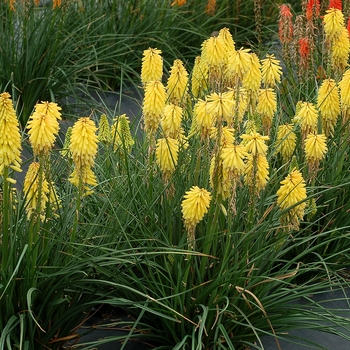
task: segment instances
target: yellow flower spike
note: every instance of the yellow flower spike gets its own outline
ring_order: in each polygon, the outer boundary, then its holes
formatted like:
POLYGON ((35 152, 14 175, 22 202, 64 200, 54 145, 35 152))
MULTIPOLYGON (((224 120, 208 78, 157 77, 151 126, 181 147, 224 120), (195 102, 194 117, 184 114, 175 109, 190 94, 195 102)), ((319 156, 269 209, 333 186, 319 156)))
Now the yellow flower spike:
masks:
POLYGON ((225 27, 219 31, 219 33, 218 37, 222 38, 223 41, 226 47, 226 51, 229 52, 231 52, 235 50, 235 43, 233 39, 229 29, 225 27))
POLYGON ((145 93, 143 101, 143 105, 142 109, 144 122, 145 126, 145 131, 149 134, 154 134, 159 126, 160 121, 166 102, 167 96, 165 88, 163 84, 159 81, 151 81, 146 84, 145 93))
POLYGON ((267 142, 270 138, 268 136, 264 136, 257 132, 254 132, 254 131, 249 134, 243 134, 242 133, 241 138, 246 141, 244 145, 246 146, 247 152, 251 153, 252 155, 263 154, 261 155, 266 155, 268 147, 265 143, 266 140, 267 142))
POLYGON ((244 76, 242 82, 242 86, 249 91, 258 92, 261 84, 262 75, 261 70, 261 66, 260 61, 258 57, 255 53, 250 53, 250 68, 244 76))
POLYGON ((192 71, 191 82, 191 89, 192 93, 195 98, 199 98, 202 97, 209 88, 208 83, 209 67, 199 55, 195 59, 194 66, 192 71))
POLYGON ((46 205, 48 201, 49 187, 43 171, 41 180, 39 174, 40 168, 40 164, 37 162, 32 162, 29 167, 24 180, 23 189, 25 196, 26 207, 27 217, 29 221, 39 208, 40 219, 42 222, 45 218, 45 213, 46 205))
POLYGON ((323 160, 328 149, 326 144, 327 140, 326 136, 323 134, 309 134, 305 140, 304 151, 306 160, 308 165, 309 181, 313 181, 315 178, 319 169, 319 163, 323 160))
POLYGON ((306 185, 301 173, 297 170, 293 169, 281 183, 281 186, 277 192, 277 204, 282 211, 288 210, 281 218, 282 224, 287 225, 289 229, 293 229, 297 230, 299 227, 299 221, 303 220, 306 203, 305 199, 307 198, 306 185), (300 203, 297 205, 295 204, 300 203))
POLYGON ((202 138, 203 138, 207 137, 210 133, 211 130, 215 123, 215 118, 213 114, 208 112, 207 105, 208 101, 200 100, 195 104, 194 109, 194 118, 196 122, 196 126, 199 130, 201 132, 202 138))
POLYGON ((82 117, 77 120, 73 126, 71 135, 69 148, 74 162, 82 166, 92 166, 94 163, 94 159, 97 153, 98 145, 98 138, 96 134, 97 128, 93 120, 88 117, 82 117))
POLYGON ((57 136, 59 128, 59 124, 57 119, 48 114, 44 114, 40 112, 36 111, 30 116, 30 118, 27 125, 29 140, 32 146, 35 155, 45 154, 47 155, 51 150, 53 146, 57 136))
POLYGON ((233 101, 232 116, 229 117, 231 118, 226 119, 227 124, 230 126, 234 125, 243 121, 244 115, 246 113, 248 105, 248 94, 245 88, 241 87, 242 88, 236 89, 228 88, 228 91, 222 94, 224 97, 233 101))
POLYGON ((339 90, 335 80, 329 78, 324 80, 318 91, 317 104, 322 120, 322 124, 323 132, 328 136, 333 134, 334 129, 337 119, 340 114, 340 107, 339 90))
POLYGON ((58 120, 61 120, 61 112, 59 112, 63 109, 57 105, 59 104, 52 102, 42 102, 35 105, 35 111, 49 116, 58 120))
POLYGON ((193 186, 189 191, 187 191, 181 204, 182 208, 183 218, 187 229, 194 229, 197 224, 202 220, 204 216, 208 211, 210 204, 211 200, 211 196, 210 192, 205 189, 201 188, 197 186, 193 186))
POLYGON ((163 73, 163 60, 161 56, 162 51, 155 48, 149 48, 143 52, 142 64, 141 71, 141 82, 145 85, 151 81, 161 81, 163 73))
POLYGON ((21 136, 19 130, 19 125, 10 95, 6 92, 0 94, 0 175, 3 175, 4 167, 11 167, 16 171, 21 171, 20 166, 21 158, 20 160, 21 146, 21 136))
POLYGON ((206 53, 205 57, 210 70, 214 70, 221 69, 226 63, 226 42, 224 41, 222 36, 216 36, 218 37, 213 36, 206 40, 204 44, 206 53))
MULTIPOLYGON (((221 146, 225 147, 231 145, 235 140, 234 134, 234 130, 235 129, 225 126, 221 128, 220 142, 221 146)), ((216 128, 212 128, 211 133, 211 135, 210 135, 212 139, 217 140, 219 136, 218 133, 218 129, 216 128)))
POLYGON ((343 126, 350 118, 350 69, 349 69, 344 72, 344 73, 341 80, 338 85, 340 90, 340 96, 341 108, 342 120, 343 126))
POLYGON ((326 14, 324 17, 324 28, 327 40, 333 41, 337 40, 338 37, 342 31, 342 30, 345 25, 344 17, 343 13, 339 9, 333 8, 326 10, 326 14))
POLYGON ((326 143, 327 139, 325 135, 323 134, 309 134, 305 140, 305 147, 304 145, 305 152, 305 156, 307 161, 318 161, 323 160, 328 149, 326 143))
POLYGON ((261 89, 259 92, 258 99, 258 103, 256 109, 257 113, 262 117, 262 122, 265 129, 268 134, 272 125, 273 117, 277 110, 277 100, 275 91, 271 88, 267 88, 265 89, 261 89))
POLYGON ((187 98, 188 90, 188 73, 185 68, 182 61, 178 59, 176 59, 173 64, 170 70, 170 74, 169 78, 167 82, 166 90, 168 95, 168 101, 177 105, 183 105, 187 98))
POLYGON ((317 131, 318 119, 318 111, 314 105, 315 104, 313 104, 309 102, 298 102, 296 110, 297 110, 295 117, 293 118, 293 122, 297 123, 300 126, 302 134, 302 140, 304 140, 309 133, 312 133, 317 131))
POLYGON ((91 167, 87 165, 79 166, 76 165, 73 171, 68 180, 75 186, 76 186, 78 189, 81 184, 84 191, 88 191, 91 189, 86 185, 92 186, 96 186, 97 184, 97 180, 95 175, 91 167))
POLYGON ((111 129, 107 116, 104 114, 102 114, 99 121, 98 134, 98 138, 99 142, 104 143, 102 144, 109 145, 112 141, 111 129))
POLYGON ((232 145, 228 145, 222 149, 221 155, 223 168, 228 172, 230 179, 237 181, 241 175, 243 175, 246 167, 245 160, 248 156, 248 152, 246 151, 246 147, 242 145, 236 145, 230 144, 232 145))
POLYGON ((231 96, 227 94, 217 93, 213 93, 208 96, 207 97, 207 109, 208 113, 214 115, 218 121, 218 122, 224 120, 228 121, 231 119, 233 112, 234 101, 231 97, 231 96))
POLYGON ((178 156, 179 144, 177 139, 173 139, 169 137, 165 138, 157 140, 156 153, 156 160, 158 165, 165 176, 171 175, 175 169, 178 160, 178 156))
POLYGON ((240 80, 240 83, 243 79, 245 75, 249 70, 251 66, 251 58, 249 53, 251 49, 245 49, 241 48, 241 49, 231 52, 228 59, 227 68, 229 73, 232 77, 234 84, 237 84, 240 80))
POLYGON ((296 145, 296 139, 297 139, 296 135, 293 130, 295 125, 291 124, 285 124, 279 126, 278 129, 276 143, 276 151, 277 153, 281 153, 283 162, 287 162, 290 161, 295 149, 296 145))
POLYGON ((271 87, 271 88, 275 87, 278 82, 279 84, 281 80, 282 70, 282 69, 280 65, 280 61, 275 58, 274 54, 270 55, 266 55, 266 58, 261 61, 262 81, 265 87, 271 87))
POLYGON ((245 170, 244 180, 246 185, 253 189, 257 192, 259 192, 264 189, 269 179, 269 165, 266 157, 263 153, 259 153, 255 155, 252 154, 248 154, 245 170))
POLYGON ((177 138, 180 132, 181 127, 181 123, 183 116, 183 109, 180 107, 174 104, 170 103, 165 106, 162 119, 161 118, 160 124, 165 135, 171 138, 177 138))
POLYGON ((129 153, 134 144, 134 140, 132 137, 129 125, 130 122, 126 114, 123 114, 116 118, 115 117, 114 123, 112 126, 110 133, 114 146, 114 151, 115 151, 120 148, 123 149, 125 148, 129 153))
POLYGON ((336 40, 332 43, 331 48, 331 57, 332 67, 336 72, 340 72, 342 73, 346 68, 348 63, 350 47, 349 33, 347 29, 347 28, 344 27, 339 35, 336 40))
POLYGON ((81 189, 85 191, 90 189, 85 185, 90 185, 95 186, 97 183, 95 175, 91 169, 94 164, 94 160, 96 156, 98 148, 98 138, 96 134, 97 128, 92 120, 86 116, 77 120, 72 129, 70 140, 69 148, 75 167, 69 179, 72 184, 79 188, 81 185, 81 189))

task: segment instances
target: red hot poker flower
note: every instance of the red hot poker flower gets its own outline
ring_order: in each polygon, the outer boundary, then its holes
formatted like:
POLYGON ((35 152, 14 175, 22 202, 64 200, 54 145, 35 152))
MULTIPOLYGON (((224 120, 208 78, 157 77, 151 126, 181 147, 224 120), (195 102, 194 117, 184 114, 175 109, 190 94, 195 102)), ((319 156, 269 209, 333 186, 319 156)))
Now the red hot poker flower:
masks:
POLYGON ((281 4, 280 7, 279 29, 279 37, 282 44, 286 43, 291 41, 293 36, 293 26, 292 19, 293 15, 291 12, 290 7, 286 4, 281 4))
POLYGON ((306 17, 308 21, 312 20, 314 16, 319 17, 320 13, 320 0, 309 0, 306 6, 306 17))
POLYGON ((339 10, 342 11, 342 1, 340 0, 330 0, 329 5, 329 9, 334 8, 339 10))

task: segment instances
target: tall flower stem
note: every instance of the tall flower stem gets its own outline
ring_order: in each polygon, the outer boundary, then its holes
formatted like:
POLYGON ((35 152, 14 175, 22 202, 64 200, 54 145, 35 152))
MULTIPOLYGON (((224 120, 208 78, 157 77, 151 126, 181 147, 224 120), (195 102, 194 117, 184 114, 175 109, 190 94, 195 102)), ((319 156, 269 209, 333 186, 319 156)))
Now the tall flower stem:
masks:
POLYGON ((81 180, 80 179, 79 183, 77 196, 76 201, 75 213, 74 218, 73 226, 71 234, 70 241, 71 244, 69 249, 69 253, 72 254, 72 244, 74 244, 76 240, 76 237, 79 225, 79 215, 81 207, 81 203, 82 191, 83 187, 81 186, 83 185, 81 180))
POLYGON ((2 260, 1 265, 3 270, 7 269, 8 263, 8 251, 9 251, 8 247, 10 231, 9 226, 10 194, 10 183, 6 180, 8 176, 8 167, 4 167, 3 182, 3 190, 2 213, 2 219, 3 221, 2 226, 3 230, 2 239, 2 260))

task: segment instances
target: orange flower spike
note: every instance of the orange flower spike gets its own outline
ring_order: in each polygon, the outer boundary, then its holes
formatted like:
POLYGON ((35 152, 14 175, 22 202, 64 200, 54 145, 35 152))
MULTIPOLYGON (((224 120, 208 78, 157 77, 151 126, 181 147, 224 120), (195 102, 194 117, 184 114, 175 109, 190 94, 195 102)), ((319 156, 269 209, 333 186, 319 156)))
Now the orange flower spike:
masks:
POLYGON ((329 9, 333 8, 342 11, 342 1, 340 0, 330 0, 329 5, 329 9))
POLYGON ((207 14, 211 16, 215 15, 216 9, 216 0, 208 0, 208 3, 207 3, 205 11, 206 13, 207 14))
POLYGON ((61 5, 61 0, 53 0, 53 8, 60 7, 61 5))
POLYGON ((279 29, 279 37, 282 44, 286 43, 291 41, 293 36, 293 26, 292 19, 293 15, 291 12, 289 5, 285 4, 281 4, 280 7, 279 29))
POLYGON ((186 5, 186 0, 176 0, 170 5, 172 6, 176 6, 180 7, 181 6, 186 5))
POLYGON ((306 6, 306 17, 308 21, 312 20, 315 14, 316 19, 317 18, 318 18, 320 14, 320 1, 318 0, 309 0, 306 6))

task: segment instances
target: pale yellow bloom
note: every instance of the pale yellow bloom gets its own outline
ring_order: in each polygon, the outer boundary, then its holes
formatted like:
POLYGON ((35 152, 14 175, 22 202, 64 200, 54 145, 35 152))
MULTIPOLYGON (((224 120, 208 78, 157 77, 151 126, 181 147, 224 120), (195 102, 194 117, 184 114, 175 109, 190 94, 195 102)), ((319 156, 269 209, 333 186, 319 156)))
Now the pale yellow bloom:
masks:
POLYGON ((249 70, 251 66, 251 58, 249 53, 251 49, 246 49, 240 48, 242 49, 236 50, 231 52, 228 58, 227 68, 232 77, 232 78, 235 82, 242 81, 245 75, 249 70))
POLYGON ((177 138, 180 132, 181 127, 181 123, 183 116, 183 109, 175 104, 170 103, 166 105, 164 109, 163 116, 161 119, 160 124, 165 135, 171 138, 177 138))
POLYGON ((165 105, 167 97, 166 90, 163 84, 159 81, 149 81, 146 85, 142 108, 143 116, 145 127, 145 131, 150 134, 155 133, 159 125, 160 121, 165 105))
POLYGON ((77 120, 72 129, 69 148, 75 166, 74 170, 69 179, 72 184, 78 187, 82 186, 83 191, 89 190, 88 184, 89 185, 95 186, 97 183, 95 175, 91 169, 94 164, 94 160, 96 156, 98 148, 98 138, 96 134, 97 129, 94 122, 89 117, 84 117, 77 120))
POLYGON ((265 87, 275 87, 277 83, 280 83, 281 79, 282 69, 280 65, 280 61, 275 58, 274 54, 270 55, 267 54, 265 59, 261 60, 262 82, 265 87))
POLYGON ((9 167, 17 171, 21 172, 20 166, 21 158, 20 160, 21 146, 21 138, 19 130, 19 125, 10 95, 6 92, 0 94, 0 175, 3 175, 4 169, 5 167, 9 167))
POLYGON ((178 105, 182 105, 186 102, 188 91, 188 73, 185 68, 182 61, 178 59, 176 59, 173 64, 170 70, 170 75, 168 79, 166 89, 168 96, 168 102, 178 105))
POLYGON ((231 51, 235 50, 235 43, 230 32, 228 28, 224 27, 219 31, 219 35, 218 35, 223 41, 226 47, 226 51, 229 52, 233 52, 231 51))
POLYGON ((262 76, 261 69, 261 65, 258 56, 254 53, 250 53, 250 67, 246 74, 244 75, 242 84, 245 89, 250 90, 256 92, 259 90, 261 83, 262 76))
POLYGON ((345 69, 348 63, 350 47, 349 33, 347 29, 348 28, 343 27, 341 32, 338 36, 336 40, 332 43, 331 48, 331 55, 332 67, 334 71, 339 72, 343 72, 345 69))
POLYGON ((57 105, 59 104, 53 102, 49 102, 45 101, 47 102, 42 102, 35 105, 35 110, 36 112, 44 114, 54 118, 58 120, 61 120, 61 112, 59 112, 63 109, 57 105))
POLYGON ((185 225, 187 229, 192 229, 202 220, 204 216, 208 211, 211 199, 211 193, 205 189, 199 188, 198 186, 194 186, 184 195, 184 199, 182 202, 182 209, 183 217, 185 221, 185 225))
POLYGON ((32 218, 35 213, 37 213, 42 221, 45 219, 45 211, 48 200, 49 191, 49 187, 43 170, 40 175, 40 163, 34 162, 30 164, 24 180, 23 189, 25 195, 26 209, 28 220, 32 218))
POLYGON ((268 147, 264 142, 269 140, 269 136, 264 136, 254 131, 249 134, 245 134, 241 135, 241 138, 246 141, 244 144, 248 152, 254 155, 260 154, 265 155, 266 155, 268 147))
POLYGON ((221 93, 213 93, 208 96, 207 97, 207 109, 208 113, 214 115, 219 122, 223 120, 229 121, 231 116, 232 118, 234 101, 233 100, 229 94, 221 93))
POLYGON ((209 67, 209 69, 219 69, 225 65, 226 63, 226 52, 227 54, 226 46, 226 42, 224 41, 222 36, 213 37, 215 36, 208 38, 204 43, 206 53, 205 58, 209 67))
POLYGON ((305 156, 307 161, 319 161, 323 159, 324 159, 325 155, 327 152, 327 145, 326 143, 327 139, 325 135, 323 134, 309 134, 305 140, 305 156))
POLYGON ((278 128, 276 144, 276 152, 281 153, 283 161, 286 162, 290 160, 294 152, 296 145, 296 135, 293 130, 294 126, 293 124, 283 124, 285 125, 280 125, 278 128))
POLYGON ((163 61, 161 55, 161 50, 150 48, 143 52, 142 64, 141 71, 141 82, 145 85, 151 81, 161 81, 163 73, 163 61))
POLYGON ((345 124, 350 118, 350 69, 347 69, 343 75, 341 80, 338 85, 340 90, 341 114, 342 113, 343 120, 343 124, 345 124))
POLYGON ((199 55, 195 59, 194 67, 193 67, 191 79, 191 87, 192 93, 195 98, 199 98, 202 97, 209 88, 208 86, 209 82, 208 83, 209 67, 199 55))
POLYGON ((238 180, 239 176, 244 174, 246 166, 245 160, 248 156, 248 152, 246 151, 246 147, 242 145, 237 145, 229 144, 222 150, 221 155, 223 168, 228 172, 230 178, 234 180, 238 180))
POLYGON ((273 118, 277 110, 277 102, 276 95, 275 91, 271 88, 267 88, 265 89, 260 89, 258 97, 258 103, 256 109, 257 112, 262 118, 263 125, 266 130, 268 134, 272 125, 273 118))
POLYGON ((277 192, 277 204, 281 209, 282 211, 289 210, 281 216, 281 220, 283 224, 288 225, 289 228, 298 229, 299 227, 299 220, 303 219, 306 206, 305 198, 307 198, 306 189, 306 185, 301 173, 297 169, 293 169, 281 183, 281 187, 277 192))
POLYGON ((248 154, 245 172, 244 180, 246 184, 257 192, 259 192, 264 189, 269 179, 269 165, 266 156, 262 153, 257 153, 256 155, 248 154))
POLYGON ((296 113, 295 118, 294 116, 293 121, 298 124, 299 124, 302 132, 302 139, 304 140, 306 136, 310 133, 316 132, 317 130, 318 118, 318 111, 315 106, 311 103, 307 102, 301 102, 297 104, 296 113))
POLYGON ((343 27, 345 26, 344 17, 343 13, 339 9, 333 8, 326 10, 326 14, 324 17, 324 28, 327 40, 333 41, 336 40, 342 31, 343 27))
POLYGON ((197 128, 198 128, 202 135, 202 137, 205 137, 209 135, 210 131, 214 125, 215 123, 215 119, 213 114, 208 112, 207 105, 207 101, 202 100, 198 100, 194 107, 194 120, 195 118, 197 128))
POLYGON ((158 165, 163 173, 164 174, 168 175, 172 174, 176 166, 178 161, 178 157, 179 145, 178 140, 168 137, 166 138, 158 139, 156 149, 156 160, 158 165))
POLYGON ((35 111, 30 117, 27 128, 28 130, 29 140, 32 146, 35 155, 44 154, 48 154, 52 148, 56 139, 57 133, 58 135, 59 125, 57 119, 47 114, 43 114, 39 112, 35 111))
POLYGON ((328 136, 333 134, 334 129, 337 119, 340 114, 340 107, 339 90, 337 85, 334 79, 329 78, 324 80, 318 91, 317 106, 320 112, 322 120, 322 124, 323 132, 328 136))

